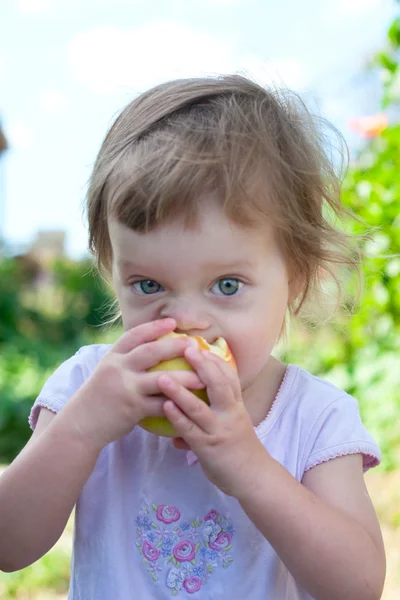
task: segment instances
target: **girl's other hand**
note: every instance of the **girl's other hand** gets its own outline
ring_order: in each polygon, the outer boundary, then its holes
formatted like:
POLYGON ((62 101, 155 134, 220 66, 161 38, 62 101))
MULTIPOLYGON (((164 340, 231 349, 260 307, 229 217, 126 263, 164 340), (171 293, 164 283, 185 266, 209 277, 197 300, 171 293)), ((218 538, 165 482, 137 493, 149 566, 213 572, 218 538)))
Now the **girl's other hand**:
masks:
POLYGON ((238 374, 220 358, 209 352, 200 351, 194 347, 185 351, 185 356, 206 386, 210 407, 166 373, 158 374, 160 390, 170 399, 164 405, 164 413, 174 426, 180 438, 174 440, 174 445, 179 448, 190 448, 197 456, 205 473, 211 482, 228 495, 236 496, 244 486, 251 486, 256 482, 261 469, 266 467, 271 458, 257 437, 249 414, 244 404, 238 374))
MULTIPOLYGON (((102 359, 92 374, 60 413, 65 423, 67 419, 75 431, 91 444, 100 449, 106 445, 127 435, 143 417, 154 416, 164 416, 163 407, 165 399, 159 385, 159 372, 148 373, 147 370, 162 361, 182 356, 187 348, 196 343, 189 338, 158 338, 174 330, 176 323, 173 319, 168 318, 140 325, 125 332, 102 359)), ((182 387, 201 390, 204 386, 194 371, 176 371, 170 376, 182 387)))

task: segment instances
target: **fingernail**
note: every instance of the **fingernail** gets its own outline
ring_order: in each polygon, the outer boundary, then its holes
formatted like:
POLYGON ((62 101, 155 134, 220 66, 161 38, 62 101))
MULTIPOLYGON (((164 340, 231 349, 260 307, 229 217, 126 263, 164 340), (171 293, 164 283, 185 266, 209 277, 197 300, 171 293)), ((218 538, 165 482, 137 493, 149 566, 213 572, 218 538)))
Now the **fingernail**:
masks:
POLYGON ((196 340, 190 337, 186 339, 186 343, 188 348, 198 348, 198 344, 196 340))
POLYGON ((196 346, 191 345, 189 345, 186 351, 189 357, 196 358, 194 357, 198 356, 198 350, 196 346))
POLYGON ((169 326, 174 327, 176 326, 176 322, 173 318, 167 317, 164 319, 164 323, 169 326))

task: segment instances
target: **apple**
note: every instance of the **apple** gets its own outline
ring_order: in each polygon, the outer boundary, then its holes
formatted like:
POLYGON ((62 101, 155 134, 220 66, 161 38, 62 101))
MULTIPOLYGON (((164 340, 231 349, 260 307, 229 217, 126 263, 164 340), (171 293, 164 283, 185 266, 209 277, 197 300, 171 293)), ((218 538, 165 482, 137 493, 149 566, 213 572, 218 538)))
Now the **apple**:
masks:
MULTIPOLYGON (((138 423, 143 429, 160 436, 169 437, 178 437, 178 434, 170 422, 166 417, 146 417, 138 423)), ((226 363, 231 365, 236 370, 236 364, 234 358, 225 340, 221 337, 216 340, 213 344, 209 344, 205 339, 200 336, 190 336, 198 342, 199 349, 207 350, 221 357, 226 363)), ((163 361, 148 370, 149 372, 158 371, 171 371, 194 370, 190 364, 184 357, 180 356, 169 360, 163 361)), ((206 388, 199 390, 191 390, 195 395, 208 404, 209 404, 206 388)), ((162 337, 189 337, 185 334, 180 334, 172 332, 162 337)))

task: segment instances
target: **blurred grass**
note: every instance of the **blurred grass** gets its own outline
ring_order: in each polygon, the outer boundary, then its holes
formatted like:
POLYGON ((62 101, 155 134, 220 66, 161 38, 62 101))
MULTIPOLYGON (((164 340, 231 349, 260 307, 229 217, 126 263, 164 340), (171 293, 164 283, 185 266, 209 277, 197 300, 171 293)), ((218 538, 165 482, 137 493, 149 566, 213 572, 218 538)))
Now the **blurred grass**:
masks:
POLYGON ((14 599, 21 600, 44 600, 44 598, 63 598, 67 595, 69 580, 69 552, 54 549, 39 561, 23 570, 13 573, 6 574, 0 573, 0 592, 2 600, 10 600, 14 599))
POLYGON ((70 575, 70 561, 72 545, 73 519, 72 515, 62 536, 55 546, 37 562, 20 571, 13 573, 4 573, 0 571, 0 600, 63 600, 67 598, 70 575))
POLYGON ((368 489, 379 519, 384 539, 387 561, 387 573, 384 591, 381 600, 400 600, 400 469, 390 472, 384 472, 379 468, 374 469, 367 473, 365 478, 368 489))

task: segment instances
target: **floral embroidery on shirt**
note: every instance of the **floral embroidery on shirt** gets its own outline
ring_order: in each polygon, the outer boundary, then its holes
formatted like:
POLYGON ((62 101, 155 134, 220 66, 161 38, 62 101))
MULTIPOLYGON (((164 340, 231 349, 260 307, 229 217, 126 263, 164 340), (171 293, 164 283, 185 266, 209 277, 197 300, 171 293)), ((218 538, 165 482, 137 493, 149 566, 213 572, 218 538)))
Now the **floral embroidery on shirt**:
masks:
POLYGON ((214 509, 210 510, 202 519, 198 517, 191 521, 182 519, 181 513, 177 507, 163 504, 149 506, 143 504, 136 519, 137 531, 137 547, 142 556, 145 565, 153 580, 157 581, 162 577, 173 596, 184 590, 190 594, 196 593, 205 585, 215 569, 220 567, 226 568, 234 561, 231 555, 232 541, 234 529, 231 519, 222 516, 214 509))

